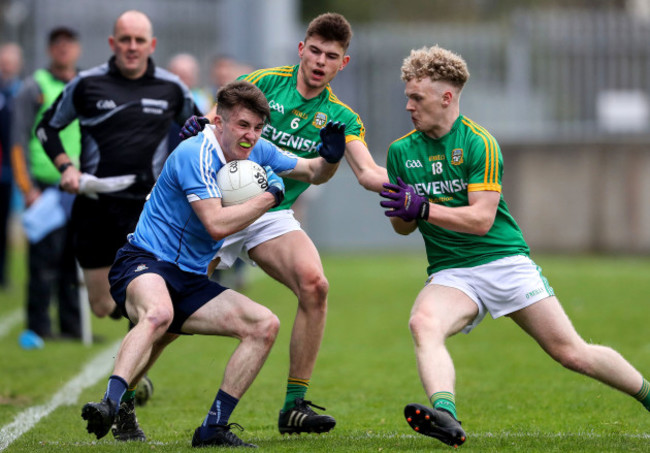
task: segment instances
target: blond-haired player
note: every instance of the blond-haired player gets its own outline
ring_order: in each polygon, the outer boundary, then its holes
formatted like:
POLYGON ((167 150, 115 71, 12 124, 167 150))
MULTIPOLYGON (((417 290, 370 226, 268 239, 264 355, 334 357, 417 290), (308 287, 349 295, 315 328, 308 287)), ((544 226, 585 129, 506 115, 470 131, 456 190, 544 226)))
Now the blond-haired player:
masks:
POLYGON ((415 129, 389 146, 387 168, 391 182, 381 194, 386 200, 381 202, 397 234, 407 235, 418 229, 423 236, 429 264, 427 283, 418 295, 412 308, 409 326, 413 338, 419 375, 432 407, 414 403, 405 406, 405 416, 411 427, 420 433, 434 437, 450 445, 461 445, 467 436, 456 418, 454 365, 445 345, 446 339, 460 332, 469 333, 488 312, 494 318, 508 316, 527 333, 554 359, 567 368, 598 380, 641 401, 646 408, 650 408, 649 382, 618 353, 609 347, 586 343, 577 333, 540 269, 529 257, 529 249, 517 224, 509 212, 501 191, 503 163, 498 143, 486 129, 460 113, 459 103, 461 92, 469 77, 465 61, 451 51, 436 46, 415 50, 405 59, 402 68, 402 79, 405 83, 406 107, 415 129))

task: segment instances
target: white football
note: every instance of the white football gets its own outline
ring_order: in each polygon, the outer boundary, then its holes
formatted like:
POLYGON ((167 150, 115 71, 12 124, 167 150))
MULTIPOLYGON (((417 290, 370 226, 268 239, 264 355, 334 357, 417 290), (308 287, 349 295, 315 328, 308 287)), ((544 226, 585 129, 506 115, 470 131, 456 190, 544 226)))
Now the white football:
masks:
POLYGON ((217 174, 217 184, 221 191, 222 195, 222 205, 227 206, 239 204, 244 202, 264 192, 268 187, 266 171, 258 164, 250 160, 235 160, 229 162, 220 169, 217 174))

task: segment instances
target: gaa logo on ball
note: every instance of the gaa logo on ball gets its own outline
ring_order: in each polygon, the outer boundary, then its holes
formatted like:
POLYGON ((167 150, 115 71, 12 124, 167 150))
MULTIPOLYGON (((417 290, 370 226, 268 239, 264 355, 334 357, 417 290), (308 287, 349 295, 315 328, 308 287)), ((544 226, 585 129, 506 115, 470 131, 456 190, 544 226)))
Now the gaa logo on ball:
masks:
POLYGON ((235 160, 229 162, 220 169, 217 174, 217 184, 222 194, 222 206, 228 206, 242 203, 266 191, 268 186, 266 172, 260 165, 250 160, 235 160))

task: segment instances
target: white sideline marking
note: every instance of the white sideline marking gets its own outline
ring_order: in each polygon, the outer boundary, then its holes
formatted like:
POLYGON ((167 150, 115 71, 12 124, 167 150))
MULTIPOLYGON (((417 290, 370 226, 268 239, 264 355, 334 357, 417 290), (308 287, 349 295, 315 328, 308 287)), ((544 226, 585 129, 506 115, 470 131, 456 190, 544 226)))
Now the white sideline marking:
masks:
POLYGON ((115 355, 122 340, 114 343, 85 365, 82 371, 57 392, 50 401, 42 405, 29 408, 18 414, 13 422, 0 429, 0 451, 4 450, 14 441, 33 427, 43 418, 62 405, 76 404, 82 390, 93 385, 112 370, 115 355))
POLYGON ((23 319, 23 309, 16 309, 15 311, 11 312, 6 316, 2 317, 0 320, 0 338, 1 338, 7 335, 11 329, 23 319))

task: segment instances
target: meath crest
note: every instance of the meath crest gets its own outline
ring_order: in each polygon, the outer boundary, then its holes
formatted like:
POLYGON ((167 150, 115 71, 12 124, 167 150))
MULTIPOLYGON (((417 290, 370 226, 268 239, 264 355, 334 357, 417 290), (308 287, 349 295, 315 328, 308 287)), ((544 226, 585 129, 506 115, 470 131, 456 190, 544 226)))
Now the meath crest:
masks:
POLYGON ((457 149, 452 150, 451 163, 453 165, 461 165, 463 162, 463 148, 459 148, 457 149))
POLYGON ((314 115, 314 119, 312 123, 315 127, 320 128, 324 127, 327 122, 327 117, 326 113, 318 112, 314 115))

